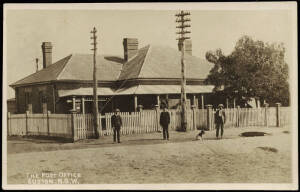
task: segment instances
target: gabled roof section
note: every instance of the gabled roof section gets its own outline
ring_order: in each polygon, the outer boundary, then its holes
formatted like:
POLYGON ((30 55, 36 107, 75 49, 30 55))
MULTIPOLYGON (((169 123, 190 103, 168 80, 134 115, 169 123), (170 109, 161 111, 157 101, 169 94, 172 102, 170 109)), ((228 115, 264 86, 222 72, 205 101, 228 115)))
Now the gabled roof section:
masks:
POLYGON ((70 55, 60 60, 53 64, 48 67, 36 72, 12 84, 11 85, 11 86, 15 86, 19 85, 35 83, 40 82, 45 82, 53 80, 55 80, 68 62, 72 55, 70 55))
POLYGON ((119 80, 131 79, 138 78, 142 67, 147 54, 149 49, 150 45, 148 45, 138 50, 138 52, 136 55, 123 65, 120 75, 118 79, 119 80))
MULTIPOLYGON (((147 47, 141 48, 136 56, 126 63, 124 65, 120 75, 119 80, 132 79, 136 78, 139 79, 155 78, 159 79, 172 78, 181 78, 181 53, 175 49, 168 47, 148 45, 147 47)), ((186 78, 191 79, 205 79, 214 65, 203 59, 193 56, 187 54, 185 55, 186 73, 186 78)))
MULTIPOLYGON (((55 80, 93 80, 93 54, 74 54, 66 57, 60 60, 46 68, 41 70, 22 79, 11 85, 11 86, 15 86, 29 84, 52 81, 55 80)), ((103 54, 96 57, 97 69, 97 77, 99 81, 112 81, 116 80, 119 75, 122 66, 122 62, 116 61, 110 57, 106 58, 103 54)))

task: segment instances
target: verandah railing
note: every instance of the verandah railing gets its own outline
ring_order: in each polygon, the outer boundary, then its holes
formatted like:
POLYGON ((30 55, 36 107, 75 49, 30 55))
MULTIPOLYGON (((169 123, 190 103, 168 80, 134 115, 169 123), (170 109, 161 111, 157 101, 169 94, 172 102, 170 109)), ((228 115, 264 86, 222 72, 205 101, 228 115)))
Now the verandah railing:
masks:
MULTIPOLYGON (((67 138, 75 140, 93 138, 95 131, 94 132, 93 118, 92 114, 52 114, 48 112, 47 114, 8 114, 8 135, 36 135, 67 138)), ((255 109, 249 108, 245 108, 225 109, 226 119, 225 128, 232 127, 259 126, 283 126, 289 124, 290 120, 290 107, 268 107, 255 109)), ((130 134, 149 133, 161 130, 159 123, 160 110, 151 110, 151 111, 135 112, 121 112, 120 114, 122 118, 123 124, 121 131, 122 135, 130 134)), ((214 110, 209 107, 206 109, 198 109, 194 108, 187 111, 187 122, 188 120, 187 131, 200 129, 211 130, 215 130, 214 117, 215 110, 214 110)), ((114 133, 111 124, 111 117, 114 113, 107 113, 104 115, 98 115, 98 132, 100 136, 111 135, 114 133)), ((177 130, 181 125, 181 116, 179 110, 169 110, 171 120, 169 128, 171 130, 177 130)))

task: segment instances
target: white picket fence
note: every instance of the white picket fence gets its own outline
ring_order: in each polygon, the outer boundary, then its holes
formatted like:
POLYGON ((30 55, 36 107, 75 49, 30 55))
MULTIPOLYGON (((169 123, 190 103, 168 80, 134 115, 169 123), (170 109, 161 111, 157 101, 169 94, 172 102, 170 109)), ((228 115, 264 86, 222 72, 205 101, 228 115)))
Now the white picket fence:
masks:
POLYGON ((12 135, 17 135, 22 136, 26 135, 33 136, 51 136, 56 137, 73 138, 72 131, 72 123, 70 114, 32 114, 26 113, 28 114, 18 114, 8 115, 7 124, 8 122, 8 127, 7 131, 9 136, 12 135))
POLYGON ((291 119, 292 114, 291 112, 291 108, 289 107, 280 107, 280 124, 281 126, 288 125, 289 125, 292 120, 291 119))
MULTIPOLYGON (((24 135, 47 136, 69 138, 75 140, 94 138, 95 134, 93 118, 93 114, 31 114, 27 113, 25 114, 8 114, 8 135, 24 135)), ((270 107, 268 108, 262 108, 254 109, 250 108, 236 109, 225 109, 226 121, 224 128, 233 127, 260 126, 276 126, 277 118, 276 107, 270 107)), ((147 133, 156 132, 162 129, 159 123, 160 111, 153 110, 149 111, 135 112, 121 112, 120 114, 123 124, 121 130, 122 135, 147 133)), ((215 110, 211 109, 194 109, 190 110, 187 110, 187 131, 200 129, 211 130, 215 129, 214 117, 215 115, 215 110)), ((98 132, 100 136, 113 135, 113 130, 111 124, 111 117, 114 113, 107 113, 104 115, 98 115, 98 132)), ((178 130, 181 126, 181 112, 178 110, 170 110, 170 121, 169 130, 178 130)), ((288 125, 290 122, 290 114, 291 112, 289 107, 280 107, 279 110, 280 115, 279 116, 280 126, 288 125)))
POLYGON ((26 114, 16 114, 12 115, 8 115, 8 130, 7 128, 8 135, 18 135, 23 136, 27 134, 26 127, 26 114))

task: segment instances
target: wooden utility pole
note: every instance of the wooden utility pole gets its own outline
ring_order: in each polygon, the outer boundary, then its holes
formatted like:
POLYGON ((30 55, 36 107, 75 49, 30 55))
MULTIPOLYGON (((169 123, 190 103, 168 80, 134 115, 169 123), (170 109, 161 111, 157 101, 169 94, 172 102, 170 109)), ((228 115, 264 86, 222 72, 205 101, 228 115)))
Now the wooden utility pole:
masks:
POLYGON ((190 19, 186 17, 191 14, 189 12, 181 11, 175 15, 177 17, 176 21, 178 24, 179 25, 175 27, 180 29, 181 30, 176 33, 179 34, 179 38, 177 38, 178 41, 178 45, 181 52, 181 72, 182 76, 181 81, 181 128, 182 130, 180 131, 186 131, 187 127, 187 118, 186 109, 187 111, 186 104, 186 90, 185 92, 186 86, 186 77, 185 62, 184 58, 185 52, 185 45, 184 43, 185 39, 190 39, 190 37, 188 37, 184 34, 191 33, 191 32, 186 30, 184 29, 190 27, 190 25, 186 23, 190 21, 190 19))
POLYGON ((97 38, 96 33, 97 31, 95 26, 91 32, 93 36, 91 38, 93 41, 93 43, 90 43, 94 46, 93 47, 91 50, 93 51, 93 84, 94 82, 93 90, 93 94, 94 108, 93 112, 94 118, 94 129, 95 137, 98 138, 99 138, 98 127, 98 103, 97 86, 97 79, 96 72, 97 74, 96 59, 97 42, 96 40, 97 38))

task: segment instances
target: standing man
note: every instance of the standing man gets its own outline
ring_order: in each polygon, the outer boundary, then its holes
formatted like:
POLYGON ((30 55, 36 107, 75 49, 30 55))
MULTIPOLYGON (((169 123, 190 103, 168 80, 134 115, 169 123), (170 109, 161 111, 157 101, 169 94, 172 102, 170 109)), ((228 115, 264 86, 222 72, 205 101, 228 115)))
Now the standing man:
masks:
POLYGON ((163 112, 161 112, 160 117, 160 125, 162 126, 163 130, 163 138, 165 141, 165 139, 169 140, 169 135, 168 128, 170 121, 170 117, 169 113, 166 109, 166 106, 165 105, 161 106, 163 107, 163 112))
POLYGON ((224 108, 223 104, 219 104, 218 107, 217 112, 216 110, 215 116, 216 132, 216 136, 218 139, 219 135, 219 129, 221 129, 221 138, 222 140, 224 125, 226 121, 225 110, 224 112, 223 106, 224 108))
POLYGON ((120 131, 122 124, 122 120, 119 114, 120 110, 118 109, 116 109, 114 114, 111 118, 111 122, 113 129, 114 134, 113 137, 115 143, 116 141, 116 137, 119 144, 120 142, 120 131))

